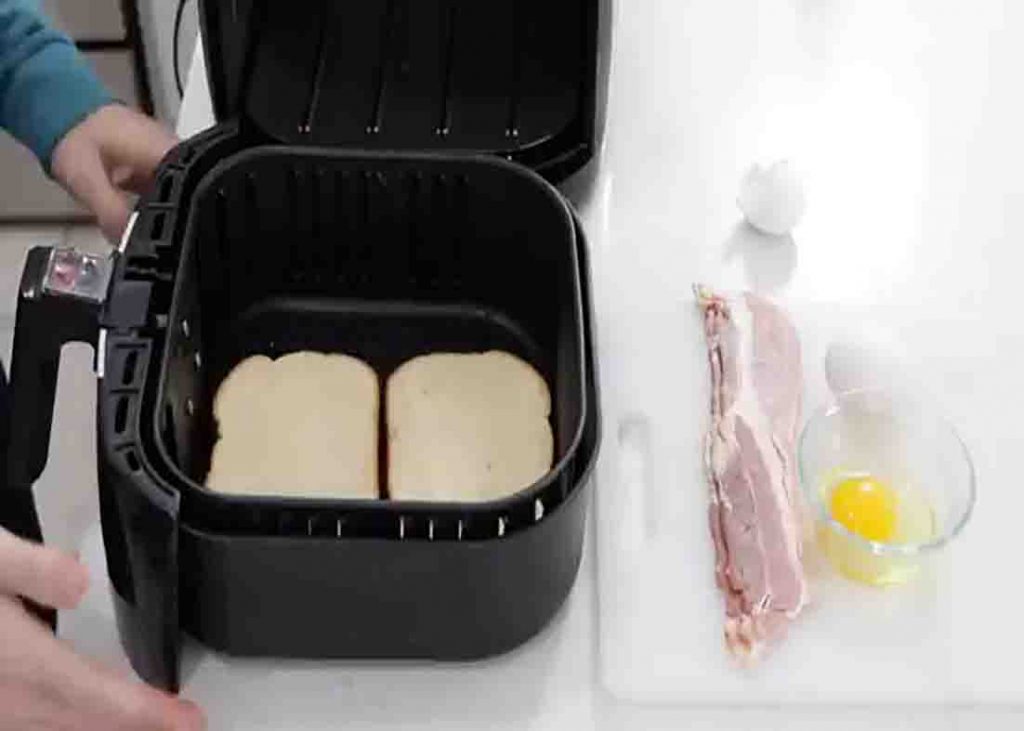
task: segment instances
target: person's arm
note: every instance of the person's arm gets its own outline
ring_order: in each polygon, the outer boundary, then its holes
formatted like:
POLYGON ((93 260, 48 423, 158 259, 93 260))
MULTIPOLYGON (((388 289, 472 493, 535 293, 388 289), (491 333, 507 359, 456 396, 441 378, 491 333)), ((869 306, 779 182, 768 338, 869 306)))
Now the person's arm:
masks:
POLYGON ((129 193, 139 193, 148 185, 162 157, 176 142, 176 138, 156 122, 115 102, 96 77, 71 40, 48 25, 36 0, 0 0, 0 124, 35 153, 45 170, 94 213, 107 238, 116 243, 127 222, 131 206, 129 193))
POLYGON ((95 111, 114 101, 81 56, 71 40, 48 25, 41 12, 37 0, 0 0, 0 125, 33 151, 45 168, 50 169, 54 149, 65 134, 95 111))

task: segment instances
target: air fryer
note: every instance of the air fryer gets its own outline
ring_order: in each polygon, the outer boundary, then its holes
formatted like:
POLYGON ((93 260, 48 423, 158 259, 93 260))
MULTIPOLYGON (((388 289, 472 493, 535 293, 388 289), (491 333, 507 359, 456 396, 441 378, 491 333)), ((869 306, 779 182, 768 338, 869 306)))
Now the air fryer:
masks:
MULTIPOLYGON (((590 160, 596 143, 598 2, 484 4, 466 0, 381 0, 359 3, 295 0, 288 3, 202 2, 203 29, 219 126, 182 144, 163 161, 153 191, 141 201, 122 247, 108 259, 48 248, 31 251, 20 290, 11 377, 13 424, 0 522, 21 536, 42 540, 31 488, 45 466, 60 348, 73 339, 97 348, 99 484, 102 526, 119 632, 134 669, 153 686, 178 689, 180 631, 226 654, 286 657, 469 660, 509 651, 536 633, 554 616, 573 584, 580 561, 589 478, 600 438, 586 243, 568 202, 552 185, 590 160), (426 352, 476 352, 505 349, 529 361, 545 378, 552 395, 556 459, 545 477, 510 498, 483 504, 238 497, 214 493, 203 485, 217 431, 210 404, 220 382, 243 357, 306 350, 348 353, 369 362, 383 380, 404 361, 426 352)), ((55 624, 54 613, 30 607, 55 624)))

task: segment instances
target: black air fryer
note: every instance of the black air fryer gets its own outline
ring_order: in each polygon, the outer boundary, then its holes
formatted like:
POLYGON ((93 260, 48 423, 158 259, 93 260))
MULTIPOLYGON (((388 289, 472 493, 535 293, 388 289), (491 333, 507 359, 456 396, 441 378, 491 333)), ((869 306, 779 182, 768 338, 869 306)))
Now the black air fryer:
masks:
POLYGON ((180 145, 162 165, 153 192, 142 200, 121 250, 105 260, 52 248, 32 250, 21 284, 12 367, 13 425, 6 489, 0 493, 0 522, 20 535, 42 540, 31 491, 46 462, 60 348, 71 339, 97 347, 99 479, 103 535, 121 639, 138 674, 152 685, 177 690, 180 630, 217 650, 233 654, 323 658, 473 659, 508 651, 538 632, 552 618, 573 585, 581 554, 589 477, 598 447, 599 418, 587 255, 583 234, 566 200, 552 187, 592 159, 598 135, 600 1, 401 0, 252 2, 208 0, 200 5, 218 126, 180 145), (556 461, 545 478, 512 498, 485 504, 247 498, 212 493, 203 485, 217 431, 210 409, 218 384, 246 356, 308 350, 348 353, 367 361, 383 380, 406 359, 428 352, 505 349, 529 361, 546 379, 552 395, 556 461))

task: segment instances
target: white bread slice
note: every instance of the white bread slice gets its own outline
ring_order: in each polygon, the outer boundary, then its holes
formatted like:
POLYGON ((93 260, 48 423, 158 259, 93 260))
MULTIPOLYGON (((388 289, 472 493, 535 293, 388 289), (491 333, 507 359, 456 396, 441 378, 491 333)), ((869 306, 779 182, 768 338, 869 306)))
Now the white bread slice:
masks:
POLYGON ((375 372, 360 360, 344 355, 298 352, 273 360, 263 356, 253 356, 238 364, 221 384, 213 405, 220 435, 213 452, 206 486, 215 491, 241 495, 334 498, 378 498, 378 440, 379 388, 375 372))
POLYGON ((503 498, 529 487, 548 472, 553 460, 554 441, 550 421, 551 397, 544 379, 528 364, 509 353, 495 351, 479 354, 440 353, 418 357, 402 365, 390 378, 387 385, 388 461, 388 487, 391 500, 479 502, 503 498))

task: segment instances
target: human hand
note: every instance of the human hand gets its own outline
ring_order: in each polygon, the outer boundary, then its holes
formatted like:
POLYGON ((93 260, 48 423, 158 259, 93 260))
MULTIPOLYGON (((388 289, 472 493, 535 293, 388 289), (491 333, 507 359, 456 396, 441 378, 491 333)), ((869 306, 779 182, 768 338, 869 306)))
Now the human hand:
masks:
POLYGON ((121 676, 80 657, 65 643, 53 636, 49 629, 28 614, 17 597, 23 596, 43 605, 63 609, 72 609, 80 602, 88 587, 88 575, 84 566, 73 558, 54 549, 20 540, 0 527, 0 710, 0 731, 104 729, 111 731, 200 731, 206 727, 203 714, 194 704, 173 697, 121 676))
POLYGON ((124 106, 113 104, 100 109, 75 126, 57 145, 52 155, 51 170, 55 179, 78 200, 91 210, 104 234, 111 243, 118 243, 127 224, 132 207, 130 193, 141 194, 151 182, 158 165, 169 150, 178 142, 177 138, 156 121, 124 106))

